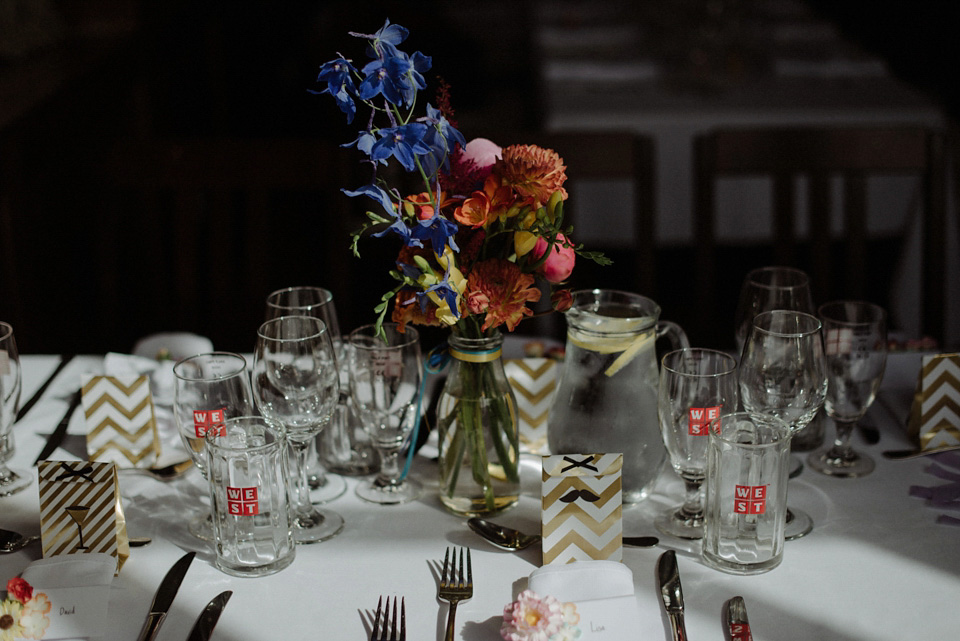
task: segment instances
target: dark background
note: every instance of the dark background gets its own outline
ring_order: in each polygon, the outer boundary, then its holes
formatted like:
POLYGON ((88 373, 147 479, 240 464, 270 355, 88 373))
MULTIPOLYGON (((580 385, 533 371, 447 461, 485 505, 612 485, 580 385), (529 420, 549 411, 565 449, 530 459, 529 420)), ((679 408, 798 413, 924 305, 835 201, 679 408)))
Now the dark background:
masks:
MULTIPOLYGON (((362 222, 362 204, 342 196, 338 190, 366 182, 356 154, 338 147, 354 138, 360 121, 349 127, 329 97, 308 94, 320 65, 340 51, 349 57, 363 58, 358 43, 347 31, 376 31, 386 17, 412 30, 404 49, 433 56, 432 81, 439 75, 451 85, 458 124, 468 138, 480 132, 535 130, 541 121, 530 3, 517 1, 443 2, 283 2, 210 0, 202 3, 119 0, 57 2, 56 42, 0 61, 0 317, 13 323, 23 353, 129 351, 137 338, 158 331, 191 331, 211 337, 218 349, 251 351, 267 293, 284 286, 310 284, 332 289, 344 330, 374 320, 372 309, 392 281, 386 276, 394 251, 376 243, 361 245, 362 260, 350 256, 348 232, 362 222), (157 177, 168 176, 173 184, 201 183, 209 176, 241 176, 240 164, 253 174, 290 176, 283 193, 269 193, 265 217, 252 216, 253 196, 231 193, 217 201, 205 195, 184 210, 178 192, 157 177), (280 151, 246 158, 248 142, 275 140, 280 151), (283 153, 283 141, 316 143, 311 154, 283 153), (211 142, 234 141, 233 152, 209 152, 211 142)), ((811 5, 842 28, 846 36, 887 60, 893 72, 939 100, 953 120, 960 109, 954 71, 959 58, 950 2, 820 2, 811 5)), ((648 294, 664 306, 664 316, 681 322, 687 312, 675 282, 693 249, 658 246, 658 287, 648 294)), ((775 260, 762 246, 744 257, 740 269, 775 260)), ((610 275, 604 286, 630 286, 628 275, 610 275)))

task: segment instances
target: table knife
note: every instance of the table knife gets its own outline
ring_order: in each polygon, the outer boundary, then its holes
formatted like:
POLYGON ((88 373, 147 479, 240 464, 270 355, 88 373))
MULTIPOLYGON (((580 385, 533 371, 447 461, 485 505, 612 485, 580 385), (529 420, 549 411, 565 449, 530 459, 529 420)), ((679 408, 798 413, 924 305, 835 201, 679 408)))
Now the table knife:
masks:
POLYGON ((228 590, 220 593, 209 602, 201 612, 196 621, 186 641, 209 641, 215 626, 224 608, 232 595, 232 591, 228 590))
POLYGON ((744 601, 741 596, 734 596, 728 603, 727 617, 730 637, 731 641, 752 641, 752 637, 744 601))
POLYGON ((669 550, 659 557, 657 565, 657 578, 662 600, 671 625, 672 637, 674 641, 687 641, 687 635, 685 630, 683 612, 684 608, 682 591, 677 564, 675 551, 669 550))
POLYGON ((16 417, 15 422, 21 420, 39 399, 52 382, 66 365, 74 358, 74 355, 62 355, 60 362, 49 376, 26 403, 19 410, 16 417))
POLYGON ((190 552, 181 557, 169 570, 159 586, 137 641, 152 641, 156 636, 174 599, 181 583, 196 553, 190 552))
POLYGON ((50 435, 40 454, 34 462, 35 466, 41 461, 46 460, 60 445, 65 437, 70 420, 74 412, 81 402, 82 396, 81 391, 77 390, 71 398, 68 409, 60 423, 50 435))

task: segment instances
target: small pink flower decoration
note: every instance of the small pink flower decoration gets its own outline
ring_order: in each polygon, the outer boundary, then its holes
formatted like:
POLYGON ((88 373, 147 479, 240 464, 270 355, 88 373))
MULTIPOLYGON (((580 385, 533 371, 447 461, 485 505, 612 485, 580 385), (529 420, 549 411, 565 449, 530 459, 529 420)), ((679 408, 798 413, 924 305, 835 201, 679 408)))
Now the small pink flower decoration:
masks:
POLYGON ((580 637, 580 629, 574 624, 580 621, 574 603, 561 603, 554 597, 549 595, 542 597, 530 590, 524 590, 518 597, 517 601, 505 606, 501 631, 501 637, 507 641, 572 641, 580 637))

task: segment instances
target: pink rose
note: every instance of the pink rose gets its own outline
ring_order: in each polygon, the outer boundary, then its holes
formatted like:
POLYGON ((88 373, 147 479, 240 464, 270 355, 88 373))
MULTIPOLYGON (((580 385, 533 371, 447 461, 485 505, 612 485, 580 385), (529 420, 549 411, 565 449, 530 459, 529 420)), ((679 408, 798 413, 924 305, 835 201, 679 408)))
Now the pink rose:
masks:
POLYGON ((484 138, 475 138, 468 142, 463 150, 463 160, 467 160, 471 161, 480 169, 485 169, 492 166, 501 156, 501 147, 489 140, 484 138))
POLYGON ((467 307, 471 314, 480 314, 486 312, 489 306, 489 297, 481 291, 477 290, 468 292, 467 299, 467 307))
POLYGON ((6 587, 8 594, 21 603, 25 603, 31 599, 33 595, 33 589, 31 585, 20 577, 16 577, 9 580, 6 587))
MULTIPOLYGON (((548 282, 557 283, 565 281, 572 273, 575 262, 575 253, 572 246, 568 246, 564 244, 565 239, 564 235, 558 233, 556 242, 551 253, 538 271, 542 274, 548 282)), ((534 259, 541 257, 546 250, 547 242, 544 238, 539 238, 532 252, 534 259)))

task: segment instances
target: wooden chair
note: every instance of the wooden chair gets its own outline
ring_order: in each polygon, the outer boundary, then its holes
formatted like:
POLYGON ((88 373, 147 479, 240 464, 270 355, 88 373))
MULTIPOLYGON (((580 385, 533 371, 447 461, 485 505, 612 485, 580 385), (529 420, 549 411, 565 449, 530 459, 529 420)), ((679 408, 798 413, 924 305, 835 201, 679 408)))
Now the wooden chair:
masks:
MULTIPOLYGON (((922 297, 922 331, 943 343, 945 326, 946 204, 944 145, 942 134, 920 127, 872 127, 868 128, 765 128, 716 130, 695 140, 694 230, 696 247, 696 270, 695 299, 704 310, 717 310, 718 277, 733 278, 719 253, 716 231, 716 181, 721 178, 755 176, 769 177, 772 185, 772 263, 804 268, 810 275, 814 298, 822 303, 826 298, 854 298, 866 296, 872 277, 867 223, 867 179, 871 176, 910 175, 921 177, 922 249, 919 286, 922 297), (843 234, 840 240, 842 259, 838 260, 831 246, 830 222, 832 181, 838 176, 842 183, 843 234), (806 177, 810 235, 807 242, 797 236, 796 186, 798 176, 806 177)), ((704 314, 698 330, 711 339, 722 341, 728 323, 719 322, 710 314, 704 314)), ((880 259, 889 263, 895 257, 883 255, 880 259)))

